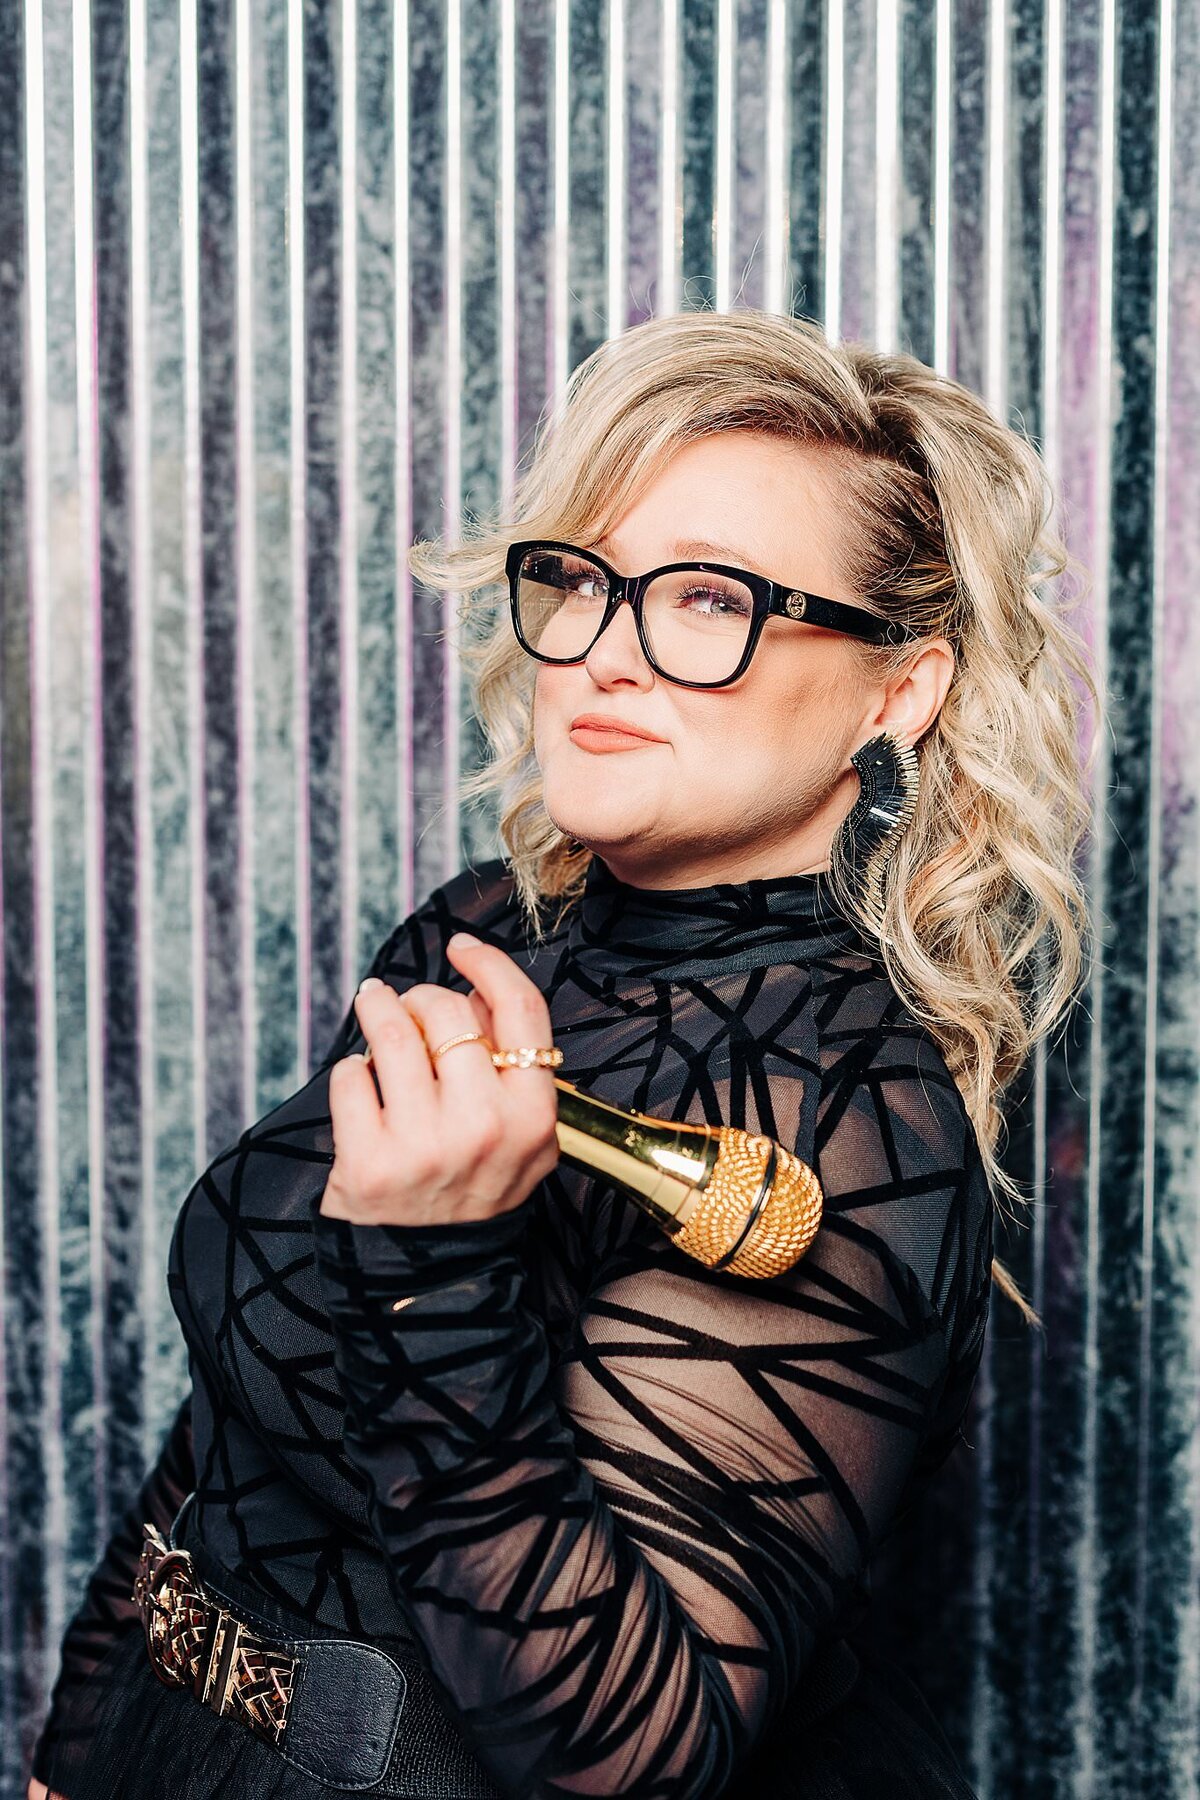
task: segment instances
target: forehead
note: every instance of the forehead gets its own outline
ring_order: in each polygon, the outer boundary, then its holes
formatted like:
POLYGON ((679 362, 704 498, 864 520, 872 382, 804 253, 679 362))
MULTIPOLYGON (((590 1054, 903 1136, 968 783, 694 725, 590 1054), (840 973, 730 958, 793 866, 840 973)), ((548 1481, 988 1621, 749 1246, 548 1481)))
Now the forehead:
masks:
POLYGON ((845 504, 840 459, 832 447, 741 429, 709 433, 675 450, 617 520, 607 520, 604 536, 585 540, 618 569, 631 573, 674 561, 695 560, 721 562, 824 593, 836 594, 844 550, 845 504))

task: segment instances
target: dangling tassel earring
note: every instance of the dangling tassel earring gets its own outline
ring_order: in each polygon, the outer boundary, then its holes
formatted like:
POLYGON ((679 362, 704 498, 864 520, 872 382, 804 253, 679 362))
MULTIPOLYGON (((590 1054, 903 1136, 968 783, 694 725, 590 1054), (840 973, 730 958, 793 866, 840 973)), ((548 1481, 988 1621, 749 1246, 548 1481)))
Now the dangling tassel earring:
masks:
POLYGON ((856 895, 877 937, 883 940, 883 876, 896 842, 915 814, 920 784, 920 770, 916 752, 891 731, 884 731, 852 753, 851 760, 860 778, 860 795, 837 833, 836 844, 856 895))

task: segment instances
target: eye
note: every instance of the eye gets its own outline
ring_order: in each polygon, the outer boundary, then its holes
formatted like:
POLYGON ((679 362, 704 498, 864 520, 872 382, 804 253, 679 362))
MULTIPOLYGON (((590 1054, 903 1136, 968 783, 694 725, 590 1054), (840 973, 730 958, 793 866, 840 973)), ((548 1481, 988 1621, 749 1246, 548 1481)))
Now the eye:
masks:
POLYGON ((525 580, 562 594, 566 597, 587 600, 607 597, 607 583, 603 571, 585 559, 569 557, 561 553, 546 553, 527 564, 524 574, 525 580))
POLYGON ((591 565, 564 563, 558 584, 577 597, 586 599, 601 598, 605 596, 607 584, 601 571, 591 565))
POLYGON ((701 582, 691 582, 678 592, 676 598, 678 602, 697 600, 709 602, 708 606, 687 606, 688 611, 711 617, 749 617, 753 607, 744 590, 739 587, 728 587, 718 582, 707 579, 701 582))

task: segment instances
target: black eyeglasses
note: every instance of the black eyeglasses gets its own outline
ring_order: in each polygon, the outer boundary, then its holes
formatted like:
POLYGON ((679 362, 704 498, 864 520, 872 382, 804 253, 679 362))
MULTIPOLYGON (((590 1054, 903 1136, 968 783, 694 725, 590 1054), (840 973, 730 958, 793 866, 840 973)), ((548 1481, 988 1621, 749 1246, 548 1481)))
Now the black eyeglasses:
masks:
POLYGON ((624 600, 631 604, 641 647, 648 663, 663 678, 688 687, 709 688, 731 684, 748 668, 768 615, 816 624, 878 645, 910 641, 917 633, 856 606, 798 590, 755 573, 714 562, 671 563, 636 576, 622 576, 594 552, 556 541, 531 540, 512 543, 505 558, 514 630, 524 650, 542 662, 561 665, 582 662, 624 600))

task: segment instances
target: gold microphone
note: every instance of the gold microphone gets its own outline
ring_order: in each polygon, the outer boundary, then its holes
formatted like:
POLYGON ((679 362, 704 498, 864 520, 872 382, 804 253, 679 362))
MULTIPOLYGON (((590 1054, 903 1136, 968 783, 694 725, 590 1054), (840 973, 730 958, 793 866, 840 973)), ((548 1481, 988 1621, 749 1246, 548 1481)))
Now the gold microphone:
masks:
POLYGON ((808 1165, 771 1138, 735 1128, 667 1121, 605 1103, 554 1075, 558 1096, 557 1137, 562 1157, 572 1165, 621 1188, 669 1234, 677 1246, 712 1269, 749 1277, 768 1278, 790 1269, 806 1252, 821 1221, 823 1197, 818 1177, 808 1165))
MULTIPOLYGON (((600 1100, 554 1074, 557 1097, 556 1134, 561 1157, 573 1166, 622 1189, 669 1234, 680 1249, 712 1269, 752 1278, 769 1278, 790 1269, 808 1250, 822 1217, 823 1193, 814 1170, 772 1138, 737 1128, 667 1121, 600 1100)), ((497 1066, 529 1066, 534 1060, 561 1063, 561 1050, 496 1050, 480 1032, 454 1036, 429 1054, 432 1061, 455 1044, 483 1037, 497 1066)), ((363 1060, 374 1061, 369 1046, 363 1060)))

